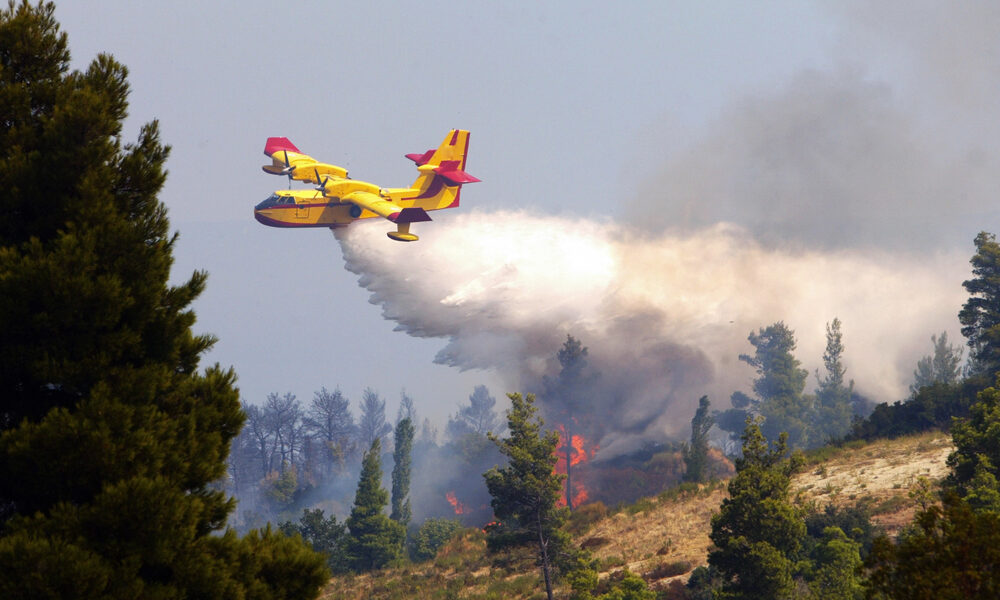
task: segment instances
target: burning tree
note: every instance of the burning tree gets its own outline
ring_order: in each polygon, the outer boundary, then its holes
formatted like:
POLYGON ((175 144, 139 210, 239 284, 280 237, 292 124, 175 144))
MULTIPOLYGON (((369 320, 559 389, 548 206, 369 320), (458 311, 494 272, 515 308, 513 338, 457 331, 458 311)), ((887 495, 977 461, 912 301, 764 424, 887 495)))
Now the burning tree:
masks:
POLYGON ((557 507, 557 500, 561 493, 563 476, 554 472, 556 459, 555 452, 558 436, 553 432, 542 434, 543 421, 535 416, 534 396, 530 394, 523 398, 519 393, 509 394, 512 406, 508 414, 508 437, 502 439, 490 434, 490 438, 510 461, 506 468, 494 467, 484 474, 494 513, 501 524, 491 528, 487 546, 493 551, 512 546, 535 544, 539 563, 542 569, 548 599, 552 598, 552 566, 554 560, 568 542, 566 535, 560 528, 566 518, 566 511, 557 507))
POLYGON ((564 495, 559 504, 573 508, 588 500, 588 494, 582 483, 573 479, 573 467, 591 458, 598 447, 589 443, 585 434, 593 435, 587 423, 581 422, 590 412, 586 389, 593 380, 593 374, 588 374, 587 348, 571 335, 567 335, 567 340, 556 354, 562 370, 554 381, 546 378, 546 398, 554 406, 548 411, 561 421, 557 428, 559 440, 555 451, 558 457, 556 468, 557 472, 566 476, 564 495))

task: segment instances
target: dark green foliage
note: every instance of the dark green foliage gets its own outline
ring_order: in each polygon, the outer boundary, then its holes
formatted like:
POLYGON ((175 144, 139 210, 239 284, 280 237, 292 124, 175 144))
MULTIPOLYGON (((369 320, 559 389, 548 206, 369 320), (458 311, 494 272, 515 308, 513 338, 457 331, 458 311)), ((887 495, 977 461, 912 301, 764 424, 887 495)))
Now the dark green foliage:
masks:
POLYGON ((914 372, 914 382, 910 387, 911 393, 916 394, 922 387, 938 383, 953 385, 957 383, 961 374, 961 362, 963 350, 960 346, 951 346, 948 342, 947 331, 942 331, 940 337, 932 335, 931 340, 934 348, 933 355, 927 355, 920 359, 914 372))
POLYGON ((495 467, 484 474, 494 513, 501 525, 492 529, 488 538, 488 545, 492 552, 515 545, 534 545, 545 582, 548 598, 552 599, 552 567, 567 548, 567 536, 560 528, 566 519, 567 510, 555 507, 561 492, 563 477, 553 472, 556 460, 554 453, 559 437, 553 432, 542 435, 543 422, 536 415, 533 395, 523 396, 509 393, 512 406, 508 413, 508 436, 502 439, 490 434, 490 438, 509 461, 506 467, 495 467))
POLYGON ((863 593, 861 579, 858 572, 862 564, 859 543, 851 539, 838 527, 826 527, 823 532, 823 537, 810 556, 813 562, 808 578, 808 586, 815 598, 826 600, 861 600, 863 593))
POLYGON ((364 455, 360 477, 352 511, 346 523, 350 533, 345 552, 354 571, 363 572, 381 568, 400 556, 405 536, 405 528, 382 513, 388 502, 388 492, 381 487, 382 472, 380 459, 381 445, 377 437, 364 455))
POLYGON ((952 435, 956 450, 948 457, 948 464, 953 469, 946 482, 952 488, 976 510, 1000 513, 1000 487, 997 482, 1000 463, 1000 391, 991 387, 981 392, 976 403, 970 409, 971 416, 965 420, 957 420, 952 428, 952 435))
POLYGON ((216 366, 199 373, 199 360, 214 338, 193 335, 191 303, 204 288, 206 274, 198 272, 176 286, 169 285, 173 241, 164 207, 156 197, 165 180, 166 148, 154 121, 142 127, 135 143, 122 144, 121 134, 129 90, 126 68, 107 55, 98 56, 84 72, 70 72, 66 38, 54 18, 54 5, 20 3, 0 11, 0 301, 0 547, 0 597, 297 598, 314 597, 326 576, 321 557, 298 542, 266 531, 240 539, 233 534, 212 535, 225 524, 234 503, 213 485, 224 473, 229 445, 243 423, 233 372, 216 366))
POLYGON ((613 572, 602 581, 598 576, 598 561, 582 557, 578 557, 573 568, 568 571, 566 578, 571 589, 570 600, 654 600, 657 596, 656 592, 650 590, 644 579, 627 568, 613 572))
POLYGON ((736 461, 737 474, 728 485, 730 497, 724 500, 718 513, 712 519, 711 538, 714 544, 708 558, 709 564, 717 568, 723 579, 722 597, 735 599, 790 598, 794 590, 793 567, 806 530, 803 520, 787 498, 792 466, 787 457, 787 436, 783 433, 771 449, 760 430, 758 421, 748 419, 743 436, 743 456, 736 461))
POLYGON ((974 598, 1000 598, 1000 514, 993 512, 977 512, 954 493, 945 494, 942 506, 933 505, 917 514, 913 528, 903 534, 897 545, 884 537, 877 538, 865 565, 869 569, 868 598, 954 600, 974 598))
POLYGON ((645 581, 638 575, 632 572, 626 568, 621 571, 615 572, 609 579, 610 590, 596 597, 596 600, 654 600, 656 597, 656 592, 649 590, 645 581))
POLYGON ((843 438, 850 430, 852 415, 851 399, 853 388, 853 381, 845 385, 844 377, 846 372, 842 359, 844 348, 842 341, 841 322, 836 317, 832 323, 827 324, 827 343, 823 357, 826 373, 822 378, 816 373, 819 386, 816 392, 815 406, 810 436, 812 445, 816 446, 843 438))
POLYGON ((973 278, 962 283, 970 296, 959 313, 959 319, 962 325, 961 333, 966 337, 970 352, 970 364, 973 373, 986 375, 991 377, 1000 370, 1000 244, 996 243, 995 235, 984 231, 979 233, 975 239, 976 253, 970 260, 973 268, 973 278))
POLYGON ((444 519, 432 518, 424 521, 412 538, 410 546, 410 556, 412 560, 419 562, 434 558, 438 550, 458 532, 462 530, 462 526, 460 522, 454 519, 444 519))
POLYGON ((692 431, 690 443, 683 450, 683 456, 686 467, 684 480, 690 482, 700 482, 705 479, 708 459, 708 433, 714 423, 714 419, 709 413, 710 403, 707 396, 699 398, 699 407, 691 422, 692 431))
POLYGON ((907 402, 884 403, 877 405, 867 419, 856 421, 847 439, 873 440, 879 438, 892 438, 934 429, 947 430, 951 425, 953 417, 966 417, 978 391, 984 387, 982 378, 970 378, 957 385, 938 383, 923 387, 907 402))
POLYGON ((345 552, 345 546, 347 542, 347 532, 346 523, 338 523, 336 516, 331 514, 329 518, 324 517, 324 511, 320 509, 305 509, 300 520, 294 523, 290 521, 281 524, 280 531, 289 537, 297 534, 316 551, 325 555, 327 566, 332 573, 345 573, 348 568, 348 561, 345 552))
POLYGON ((717 592, 721 591, 722 581, 722 575, 713 565, 706 566, 701 566, 693 570, 689 578, 686 586, 689 600, 712 600, 717 592))
POLYGON ((409 492, 411 472, 411 454, 415 430, 411 419, 407 417, 399 421, 395 429, 392 478, 391 519, 401 524, 405 528, 411 519, 412 513, 408 496, 409 492))
POLYGON ((754 398, 740 392, 733 394, 732 400, 734 408, 717 416, 717 424, 734 435, 741 430, 738 420, 754 414, 764 418, 761 427, 766 437, 776 439, 781 432, 787 433, 790 446, 796 448, 805 447, 809 442, 809 427, 811 419, 811 398, 803 395, 807 374, 793 354, 796 344, 793 332, 782 321, 761 329, 757 333, 751 332, 748 339, 755 349, 754 355, 741 354, 738 358, 755 369, 757 376, 753 383, 754 398))
POLYGON ((828 504, 823 511, 806 515, 805 520, 807 536, 803 541, 805 553, 811 554, 816 546, 822 541, 826 528, 836 527, 846 534, 850 539, 859 544, 862 558, 866 557, 871 548, 873 540, 879 533, 879 528, 874 525, 871 520, 871 512, 867 504, 860 504, 852 506, 838 507, 832 504, 828 504))

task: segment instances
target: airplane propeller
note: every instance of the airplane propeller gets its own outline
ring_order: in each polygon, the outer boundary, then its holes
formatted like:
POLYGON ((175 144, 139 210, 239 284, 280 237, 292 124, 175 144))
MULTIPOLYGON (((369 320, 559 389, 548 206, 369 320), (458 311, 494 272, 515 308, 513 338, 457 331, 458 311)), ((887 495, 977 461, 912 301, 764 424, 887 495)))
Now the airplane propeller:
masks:
POLYGON ((288 150, 283 150, 285 168, 282 171, 282 173, 287 175, 288 179, 288 185, 291 190, 291 184, 293 177, 293 172, 296 168, 295 166, 291 166, 288 157, 288 150))
POLYGON ((316 177, 316 180, 319 185, 316 188, 316 190, 322 192, 325 197, 325 186, 329 179, 329 175, 325 176, 321 179, 319 174, 318 169, 314 168, 314 172, 316 177))

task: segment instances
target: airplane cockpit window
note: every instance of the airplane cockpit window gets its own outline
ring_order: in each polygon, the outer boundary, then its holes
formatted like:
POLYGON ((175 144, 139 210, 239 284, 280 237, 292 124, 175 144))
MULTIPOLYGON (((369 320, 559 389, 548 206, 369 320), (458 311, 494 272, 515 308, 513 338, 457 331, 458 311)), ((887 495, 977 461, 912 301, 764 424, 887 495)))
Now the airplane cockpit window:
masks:
POLYGON ((256 209, 261 209, 270 207, 281 204, 294 203, 294 201, 290 198, 286 200, 281 196, 277 194, 272 194, 272 195, 257 205, 256 209))

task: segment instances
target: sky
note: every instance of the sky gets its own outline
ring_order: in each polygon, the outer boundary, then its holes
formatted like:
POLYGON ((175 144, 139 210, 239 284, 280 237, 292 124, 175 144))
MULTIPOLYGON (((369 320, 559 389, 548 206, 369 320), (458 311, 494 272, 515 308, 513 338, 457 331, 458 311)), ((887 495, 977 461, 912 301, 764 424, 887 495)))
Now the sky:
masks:
MULTIPOLYGON (((645 293, 680 301, 642 300, 672 340, 663 360, 674 360, 680 334, 702 342, 704 356, 678 360, 674 383, 690 370, 704 375, 679 386, 692 413, 701 386, 722 393, 752 376, 724 377, 751 330, 781 318, 792 320, 811 370, 822 352, 824 322, 844 314, 849 355, 854 324, 857 374, 877 400, 899 400, 916 358, 930 351, 930 335, 946 329, 958 341, 957 314, 975 233, 996 228, 1000 62, 1000 8, 988 2, 608 2, 240 2, 64 1, 56 5, 77 69, 103 51, 130 68, 131 108, 124 139, 134 139, 141 124, 157 118, 172 152, 161 198, 180 237, 175 248, 175 280, 201 268, 210 273, 207 291, 196 303, 197 329, 220 337, 206 360, 235 368, 244 401, 261 403, 268 393, 294 393, 305 404, 320 387, 339 388, 356 403, 367 386, 386 397, 392 414, 404 388, 421 414, 441 423, 482 382, 499 398, 544 374, 567 331, 593 334, 585 343, 623 349, 636 333, 616 325, 645 293), (254 222, 251 207, 287 183, 262 171, 264 140, 283 135, 316 159, 346 167, 352 177, 390 187, 408 186, 416 173, 404 154, 436 147, 451 127, 471 130, 467 170, 483 181, 465 188, 460 209, 435 213, 416 244, 399 245, 384 238, 385 223, 357 223, 337 239, 327 229, 281 231, 254 222), (597 290, 588 270, 563 293, 622 300, 585 306, 564 302, 553 321, 514 318, 509 312, 534 313, 559 292, 505 294, 498 291, 552 285, 587 259, 615 270, 597 290), (679 249, 718 248, 720 271, 683 263, 679 249), (885 322, 904 314, 913 333, 902 341, 885 322), (880 345, 895 345, 883 363, 869 359, 880 345), (765 288, 771 289, 760 302, 736 302, 765 288), (721 297, 715 312, 684 311, 692 303, 703 309, 721 297), (528 358, 514 368, 505 360, 514 351, 528 358), (922 289, 933 303, 906 302, 922 289), (894 305, 871 290, 895 294, 894 305), (760 266, 760 277, 740 278, 760 266), (803 309, 822 304, 822 315, 803 309)), ((667 423, 649 413, 634 417, 647 430, 675 430, 684 412, 667 423)))

